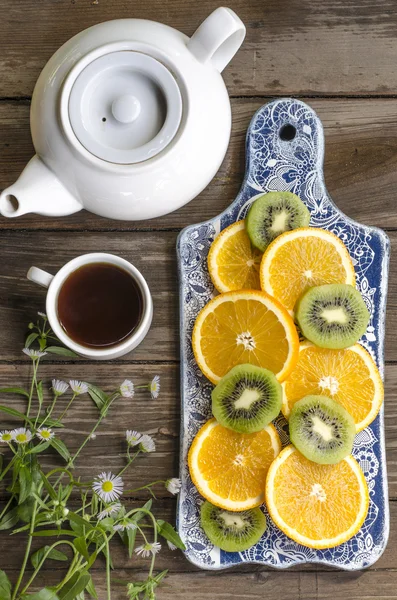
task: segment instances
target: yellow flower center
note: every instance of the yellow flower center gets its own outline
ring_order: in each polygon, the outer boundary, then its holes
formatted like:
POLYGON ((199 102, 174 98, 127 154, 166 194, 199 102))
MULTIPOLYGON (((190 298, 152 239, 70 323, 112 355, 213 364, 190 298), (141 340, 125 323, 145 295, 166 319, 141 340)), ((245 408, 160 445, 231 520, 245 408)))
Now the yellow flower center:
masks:
POLYGON ((102 483, 102 490, 105 492, 109 492, 113 490, 113 483, 109 481, 106 481, 102 483))
POLYGON ((2 435, 2 441, 7 442, 12 440, 12 438, 11 434, 7 433, 2 435))
POLYGON ((47 430, 43 430, 45 431, 41 431, 41 436, 46 439, 50 437, 50 432, 47 430))
POLYGON ((21 434, 17 434, 16 438, 17 442, 23 443, 27 441, 27 435, 23 433, 19 433, 21 434))

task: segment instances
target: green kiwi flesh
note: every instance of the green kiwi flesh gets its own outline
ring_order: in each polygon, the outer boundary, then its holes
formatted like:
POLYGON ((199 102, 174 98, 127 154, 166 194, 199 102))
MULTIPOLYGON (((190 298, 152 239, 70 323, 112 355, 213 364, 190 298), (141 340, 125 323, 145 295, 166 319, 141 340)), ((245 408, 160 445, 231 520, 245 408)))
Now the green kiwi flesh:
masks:
POLYGON ((252 243, 255 247, 264 252, 269 244, 280 234, 290 230, 302 227, 308 227, 310 219, 310 212, 298 196, 290 192, 270 192, 260 196, 254 201, 249 210, 246 220, 246 229, 252 243))
POLYGON ((354 345, 365 332, 369 321, 370 315, 361 295, 353 286, 345 284, 330 284, 309 288, 298 301, 295 310, 295 316, 304 337, 320 347, 334 349, 342 349, 354 345))
POLYGON ((206 500, 201 507, 201 524, 210 541, 216 546, 227 552, 240 552, 249 548, 258 542, 261 538, 266 529, 266 517, 259 508, 252 509, 240 512, 231 512, 215 506, 206 500))
POLYGON ((251 433, 259 431, 266 427, 280 412, 282 401, 282 389, 274 374, 269 370, 249 364, 242 364, 234 367, 222 378, 212 392, 212 411, 214 416, 221 425, 240 433, 251 433))
POLYGON ((351 453, 356 430, 354 420, 342 405, 326 396, 307 396, 296 402, 292 409, 289 420, 290 439, 294 446, 309 460, 321 464, 335 464, 351 453))

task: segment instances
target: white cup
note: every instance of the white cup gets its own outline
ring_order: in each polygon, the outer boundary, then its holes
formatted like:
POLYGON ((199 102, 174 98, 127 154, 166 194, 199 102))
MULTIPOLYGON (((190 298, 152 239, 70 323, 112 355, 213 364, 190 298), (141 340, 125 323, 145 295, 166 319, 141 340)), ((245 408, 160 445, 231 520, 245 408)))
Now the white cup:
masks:
POLYGON ((153 315, 153 304, 149 288, 142 274, 129 262, 115 255, 104 253, 90 253, 78 257, 65 264, 54 276, 34 266, 30 268, 27 274, 28 279, 48 289, 46 301, 46 311, 49 323, 54 333, 65 346, 81 356, 97 360, 107 360, 123 356, 139 345, 145 337, 150 327, 153 315), (104 349, 98 349, 86 347, 72 340, 66 333, 60 323, 57 312, 58 295, 62 286, 71 273, 84 265, 94 263, 105 263, 112 264, 123 269, 131 275, 138 286, 143 298, 143 307, 141 321, 137 328, 129 337, 118 344, 104 349))

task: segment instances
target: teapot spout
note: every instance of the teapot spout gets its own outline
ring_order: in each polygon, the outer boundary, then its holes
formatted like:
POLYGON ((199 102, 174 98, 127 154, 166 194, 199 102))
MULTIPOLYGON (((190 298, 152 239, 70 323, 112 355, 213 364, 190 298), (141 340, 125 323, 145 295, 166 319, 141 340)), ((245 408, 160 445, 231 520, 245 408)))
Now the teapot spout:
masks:
POLYGON ((4 190, 0 195, 0 214, 9 218, 17 217, 29 213, 35 213, 47 216, 62 216, 74 213, 82 209, 82 205, 76 199, 64 186, 54 173, 45 164, 36 154, 26 166, 16 182, 4 190))

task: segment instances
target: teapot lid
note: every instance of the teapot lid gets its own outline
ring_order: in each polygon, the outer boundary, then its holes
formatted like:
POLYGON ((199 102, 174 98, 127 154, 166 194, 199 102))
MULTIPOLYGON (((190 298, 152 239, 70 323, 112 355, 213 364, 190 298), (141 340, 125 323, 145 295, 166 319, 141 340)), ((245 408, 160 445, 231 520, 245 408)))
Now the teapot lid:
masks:
POLYGON ((112 163, 125 164, 137 163, 147 160, 160 153, 173 139, 179 127, 182 113, 182 98, 177 82, 166 66, 150 56, 141 52, 124 50, 105 54, 89 63, 77 76, 70 92, 68 107, 69 120, 75 135, 83 146, 92 154, 99 158, 112 163))

